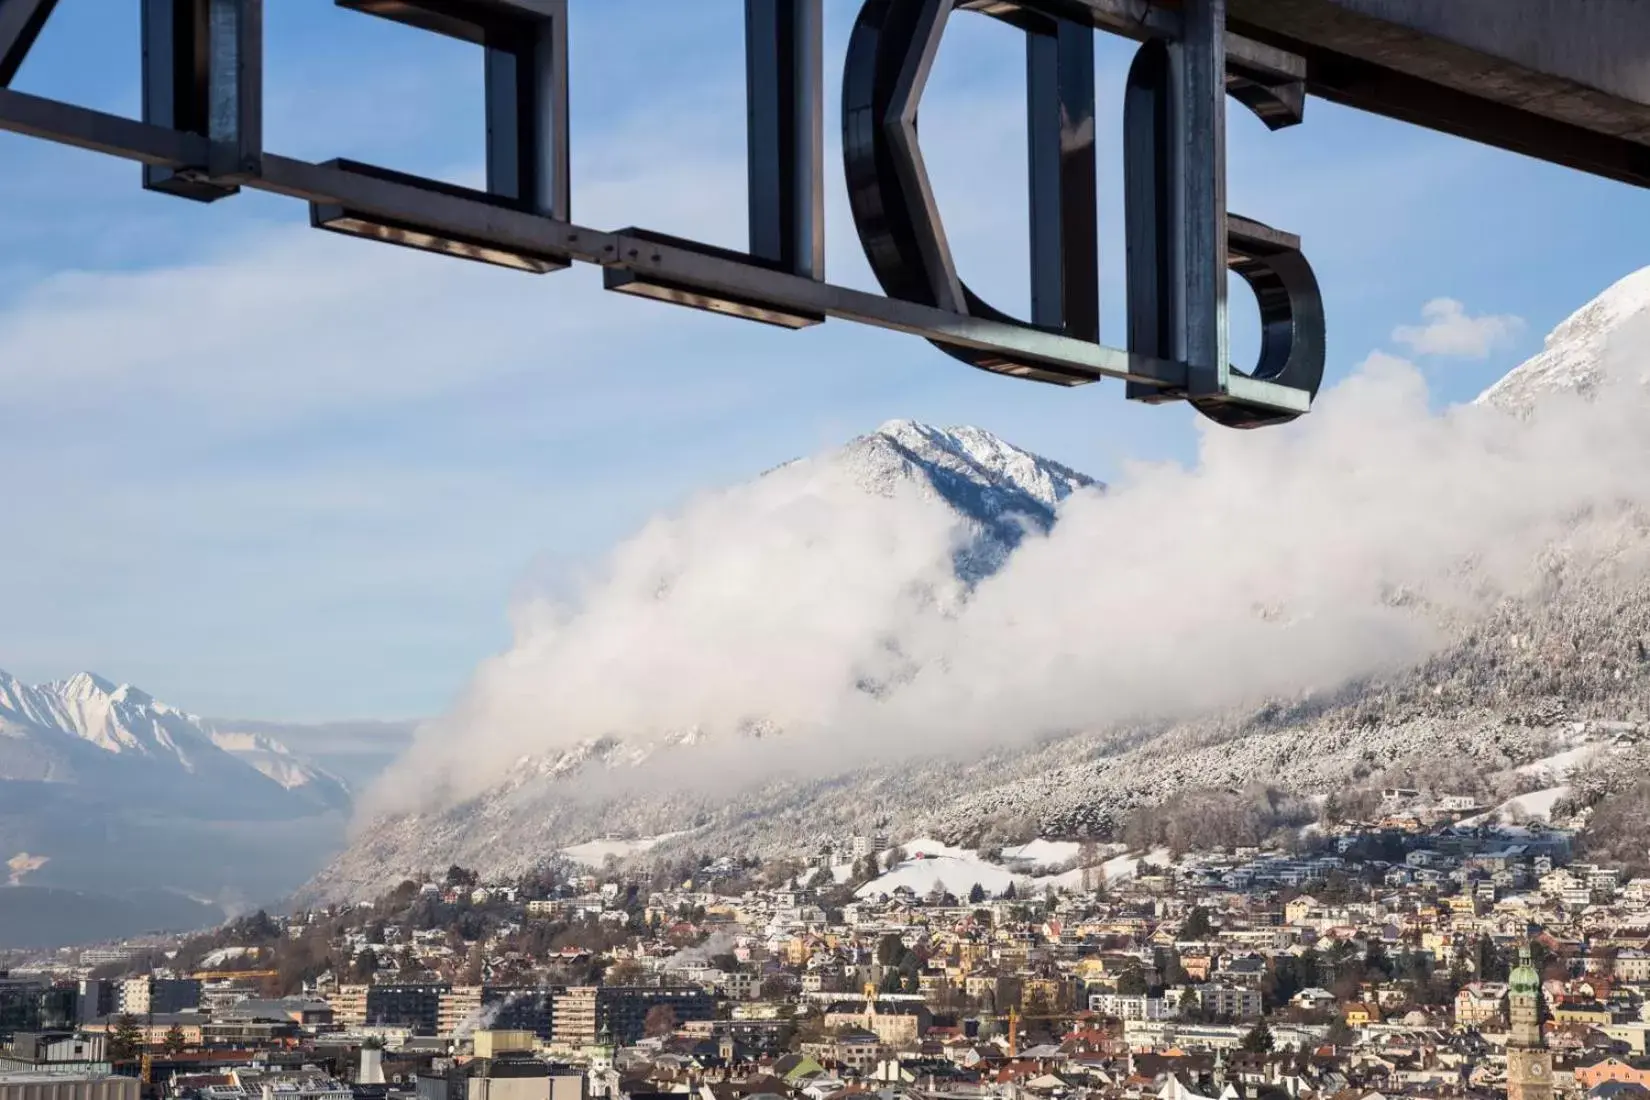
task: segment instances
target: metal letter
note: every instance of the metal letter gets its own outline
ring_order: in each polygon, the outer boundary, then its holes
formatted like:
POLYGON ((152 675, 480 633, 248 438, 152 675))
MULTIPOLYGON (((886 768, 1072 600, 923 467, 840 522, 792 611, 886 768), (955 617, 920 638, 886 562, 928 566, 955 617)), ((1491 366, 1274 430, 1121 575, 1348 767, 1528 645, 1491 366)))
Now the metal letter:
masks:
MULTIPOLYGON (((1184 156, 1180 130, 1186 116, 1174 102, 1187 86, 1175 79, 1175 47, 1159 40, 1141 46, 1129 73, 1125 102, 1126 205, 1128 246, 1129 346, 1132 353, 1184 359, 1192 336, 1207 333, 1207 325, 1187 331, 1184 308, 1175 306, 1186 285, 1182 214, 1189 190, 1177 174, 1184 156)), ((1154 402, 1186 397, 1205 415, 1227 426, 1249 428, 1285 422, 1299 415, 1275 400, 1279 386, 1314 397, 1322 379, 1325 356, 1323 308, 1317 282, 1296 237, 1236 216, 1225 217, 1226 251, 1221 273, 1222 303, 1226 268, 1236 273, 1252 286, 1260 306, 1263 331, 1261 360, 1251 373, 1228 367, 1217 391, 1190 389, 1183 393, 1131 382, 1126 389, 1130 398, 1154 402)), ((1271 124, 1299 121, 1298 111, 1291 106, 1287 80, 1278 86, 1255 80, 1242 100, 1271 124)), ((1221 312, 1219 339, 1224 353, 1226 318, 1221 312)))
MULTIPOLYGON (((567 0, 335 0, 339 6, 478 45, 484 49, 487 191, 479 192, 383 168, 341 160, 328 165, 357 176, 449 196, 479 199, 492 205, 565 222, 571 218, 567 0)), ((571 258, 558 252, 518 246, 499 235, 460 234, 433 222, 412 207, 398 209, 334 202, 311 202, 311 225, 337 232, 539 274, 567 269, 571 258)))
MULTIPOLYGON (((741 253, 638 228, 625 229, 622 234, 646 244, 682 249, 750 265, 755 272, 781 273, 821 282, 825 274, 823 154, 823 0, 746 0, 746 35, 749 251, 741 253)), ((738 293, 681 278, 669 278, 643 264, 609 267, 604 273, 604 288, 795 330, 824 322, 824 312, 796 308, 776 295, 738 293)), ((639 261, 655 255, 655 248, 637 249, 639 261)))
POLYGON ((571 219, 569 148, 568 23, 566 0, 335 0, 338 6, 483 46, 485 64, 487 193, 518 208, 562 220, 571 219))
MULTIPOLYGON (((881 285, 891 296, 966 316, 1023 325, 982 301, 957 275, 916 136, 921 97, 955 0, 866 0, 851 36, 844 83, 843 144, 851 207, 864 250, 881 285)), ((1028 48, 1032 266, 1035 327, 1087 340, 1098 339, 1097 243, 1094 137, 1093 27, 1048 15, 1035 3, 999 2, 987 10, 1028 32, 1028 48)), ((1046 362, 1029 362, 939 343, 947 353, 980 369, 1066 384, 1072 379, 1046 362)))

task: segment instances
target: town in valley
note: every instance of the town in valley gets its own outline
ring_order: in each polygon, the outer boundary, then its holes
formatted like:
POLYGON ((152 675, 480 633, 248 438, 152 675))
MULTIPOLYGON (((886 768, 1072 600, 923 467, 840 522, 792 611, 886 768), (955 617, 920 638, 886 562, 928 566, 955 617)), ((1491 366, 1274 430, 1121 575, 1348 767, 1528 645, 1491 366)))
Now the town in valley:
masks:
POLYGON ((41 1098, 224 1100, 503 1100, 831 1098, 1060 1100, 1381 1100, 1396 1097, 1650 1097, 1650 874, 1632 862, 1591 859, 1578 829, 1488 815, 1474 798, 1386 787, 1350 820, 1329 801, 1320 819, 1258 844, 1141 847, 1035 838, 982 851, 924 838, 843 835, 798 858, 733 857, 618 837, 581 846, 582 862, 559 855, 531 874, 497 881, 462 867, 411 877, 377 900, 246 915, 210 932, 13 955, 0 987, 0 1078, 41 1098))

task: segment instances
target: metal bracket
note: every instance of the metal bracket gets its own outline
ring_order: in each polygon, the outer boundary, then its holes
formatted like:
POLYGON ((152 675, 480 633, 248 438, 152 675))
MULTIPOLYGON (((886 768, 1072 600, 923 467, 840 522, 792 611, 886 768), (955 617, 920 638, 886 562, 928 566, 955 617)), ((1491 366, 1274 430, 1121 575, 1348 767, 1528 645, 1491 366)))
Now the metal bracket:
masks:
POLYGON ((259 173, 262 153, 262 0, 142 0, 143 75, 143 119, 151 124, 204 136, 211 143, 206 161, 176 170, 145 166, 143 187, 207 203, 235 194, 241 183, 259 173))

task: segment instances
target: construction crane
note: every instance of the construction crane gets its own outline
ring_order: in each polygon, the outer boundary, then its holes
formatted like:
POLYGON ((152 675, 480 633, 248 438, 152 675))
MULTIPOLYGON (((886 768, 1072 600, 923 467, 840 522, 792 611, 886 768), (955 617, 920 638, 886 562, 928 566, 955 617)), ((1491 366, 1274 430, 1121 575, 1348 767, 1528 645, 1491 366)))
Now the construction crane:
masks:
POLYGON ((153 979, 151 975, 150 990, 148 997, 144 1038, 140 1066, 140 1080, 146 1092, 152 1083, 153 1073, 153 1056, 152 1049, 154 1022, 154 994, 153 979))
POLYGON ((193 972, 189 976, 192 980, 209 981, 247 979, 271 979, 279 976, 279 970, 206 970, 193 972))
POLYGON ((1009 1045, 1008 1054, 1011 1059, 1019 1055, 1019 1026, 1021 1021, 1032 1020, 1067 1020, 1073 1017, 1073 1013, 1061 1013, 1021 1014, 1018 1009, 1011 1007, 1006 1016, 992 1017, 999 1020, 1006 1019, 1008 1023, 1009 1037, 1009 1045))

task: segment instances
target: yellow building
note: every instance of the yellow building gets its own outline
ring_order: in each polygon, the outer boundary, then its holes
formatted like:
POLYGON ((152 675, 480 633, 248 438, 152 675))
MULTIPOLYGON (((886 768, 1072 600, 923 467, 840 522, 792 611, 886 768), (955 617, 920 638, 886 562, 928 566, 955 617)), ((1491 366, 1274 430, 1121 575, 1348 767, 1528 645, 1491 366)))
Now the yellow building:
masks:
POLYGON ((1363 1027, 1381 1023, 1382 1016, 1378 1006, 1368 1002, 1355 1002, 1346 1007, 1344 1017, 1346 1024, 1350 1027, 1363 1027))
POLYGON ((841 1010, 841 1005, 826 1013, 824 1023, 826 1030, 833 1032, 849 1029, 859 1029, 873 1034, 884 1044, 897 1049, 905 1048, 915 1044, 931 1023, 932 1016, 924 1005, 905 1002, 894 1004, 871 1003, 858 1010, 841 1010))
POLYGON ((1551 1008, 1550 1015, 1553 1020, 1561 1024, 1582 1024, 1602 1028, 1615 1023, 1615 1017, 1608 1007, 1595 1003, 1572 1003, 1556 1005, 1551 1008))
POLYGON ((1064 1011, 1067 1006, 1066 987, 1061 980, 1054 978, 1025 978, 1022 983, 1020 993, 1020 1003, 1022 1010, 1031 1013, 1048 1013, 1064 1011))
POLYGON ((477 1058, 491 1059, 507 1053, 517 1053, 530 1052, 534 1049, 536 1037, 532 1031, 508 1030, 483 1030, 474 1033, 474 1050, 477 1058))

